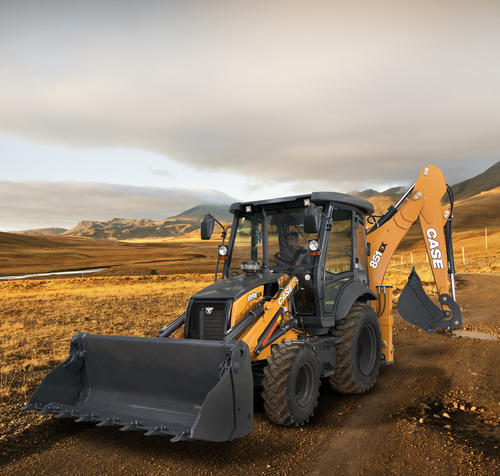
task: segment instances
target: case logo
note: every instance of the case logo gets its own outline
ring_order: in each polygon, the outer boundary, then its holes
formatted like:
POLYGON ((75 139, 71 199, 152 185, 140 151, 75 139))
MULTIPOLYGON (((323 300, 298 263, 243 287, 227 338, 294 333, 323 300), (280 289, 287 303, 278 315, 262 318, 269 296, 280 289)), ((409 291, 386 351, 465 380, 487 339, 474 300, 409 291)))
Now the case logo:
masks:
POLYGON ((289 296, 293 289, 294 282, 292 281, 283 292, 279 298, 279 305, 281 306, 285 300, 289 296))
POLYGON ((438 235, 437 231, 433 228, 428 228, 426 234, 428 239, 430 252, 432 260, 432 264, 435 269, 444 269, 444 265, 442 257, 442 253, 440 249, 440 243, 436 239, 438 235))

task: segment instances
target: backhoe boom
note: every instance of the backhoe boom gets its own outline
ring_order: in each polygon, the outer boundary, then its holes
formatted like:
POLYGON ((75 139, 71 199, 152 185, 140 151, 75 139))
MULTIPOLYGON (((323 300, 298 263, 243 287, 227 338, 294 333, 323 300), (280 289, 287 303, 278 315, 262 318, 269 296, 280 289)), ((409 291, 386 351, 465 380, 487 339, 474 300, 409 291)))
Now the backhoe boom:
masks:
MULTIPOLYGON (((368 272, 371 289, 379 295, 383 285, 384 276, 395 251, 403 238, 417 220, 419 221, 425 244, 429 262, 437 288, 441 309, 431 302, 423 290, 419 277, 413 269, 398 305, 400 313, 403 318, 431 332, 438 327, 459 327, 461 323, 461 312, 455 301, 454 268, 451 235, 451 226, 453 201, 450 195, 450 206, 442 206, 442 199, 448 189, 442 171, 431 163, 423 169, 415 183, 396 204, 388 210, 368 232, 367 239, 369 254, 368 272)), ((392 337, 382 335, 384 340, 392 342, 392 337)))

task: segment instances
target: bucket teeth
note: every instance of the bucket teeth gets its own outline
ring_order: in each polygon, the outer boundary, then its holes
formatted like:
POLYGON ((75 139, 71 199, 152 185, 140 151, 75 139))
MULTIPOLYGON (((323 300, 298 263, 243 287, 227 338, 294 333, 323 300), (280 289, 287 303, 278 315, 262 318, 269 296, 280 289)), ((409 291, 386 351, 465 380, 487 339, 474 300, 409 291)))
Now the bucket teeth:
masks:
POLYGON ((177 434, 169 441, 173 442, 177 442, 180 441, 187 440, 190 438, 188 432, 182 432, 177 434))
POLYGON ((133 421, 135 422, 131 422, 121 428, 120 427, 120 431, 125 431, 141 429, 143 426, 143 422, 139 421, 133 421))
POLYGON ((53 403, 50 403, 43 406, 40 411, 41 414, 59 414, 61 410, 59 406, 53 403))
POLYGON ((90 415, 82 415, 82 416, 76 419, 75 422, 79 423, 83 422, 87 422, 91 421, 90 419, 90 415))
POLYGON ((78 413, 73 410, 64 410, 59 413, 59 414, 54 417, 58 419, 67 418, 77 418, 79 417, 79 413, 78 413))
POLYGON ((75 422, 79 423, 84 422, 93 422, 100 419, 99 418, 98 415, 94 413, 89 413, 91 414, 85 414, 76 419, 75 422))
POLYGON ((104 419, 96 425, 96 426, 102 427, 107 426, 120 426, 121 424, 120 420, 117 418, 108 418, 104 419))
POLYGON ((169 431, 167 427, 162 425, 163 426, 157 426, 146 432, 145 435, 146 436, 166 435, 169 434, 169 431))

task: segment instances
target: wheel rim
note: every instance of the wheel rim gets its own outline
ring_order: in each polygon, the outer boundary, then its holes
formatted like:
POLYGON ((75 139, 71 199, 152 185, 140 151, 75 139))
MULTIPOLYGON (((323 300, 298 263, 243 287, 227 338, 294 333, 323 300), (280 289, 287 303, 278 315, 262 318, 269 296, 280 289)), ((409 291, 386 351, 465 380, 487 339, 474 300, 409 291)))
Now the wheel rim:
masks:
POLYGON ((310 362, 306 362, 299 368, 295 384, 295 396, 297 404, 302 407, 306 407, 309 402, 313 393, 313 389, 314 371, 310 362))
POLYGON ((374 327, 370 323, 365 323, 361 330, 358 341, 357 352, 357 358, 359 369, 363 375, 367 376, 372 373, 376 363, 377 357, 377 339, 374 327))

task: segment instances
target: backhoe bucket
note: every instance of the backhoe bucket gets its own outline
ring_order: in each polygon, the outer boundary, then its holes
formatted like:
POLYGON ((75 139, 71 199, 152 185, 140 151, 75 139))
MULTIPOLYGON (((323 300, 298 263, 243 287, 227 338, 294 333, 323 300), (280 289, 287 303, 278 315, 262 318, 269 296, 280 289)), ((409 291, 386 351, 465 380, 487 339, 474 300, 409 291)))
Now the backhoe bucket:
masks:
POLYGON ((208 341, 185 339, 151 338, 78 334, 71 339, 70 358, 49 373, 33 395, 25 408, 56 415, 60 418, 73 418, 80 422, 87 421, 96 422, 100 426, 120 426, 122 430, 145 430, 147 435, 174 435, 173 441, 188 439, 223 441, 246 435, 251 431, 253 423, 253 379, 248 346, 243 341, 208 341))
POLYGON ((462 323, 460 308, 453 298, 447 294, 443 294, 439 296, 439 302, 444 305, 450 308, 450 311, 444 311, 433 303, 426 294, 424 290, 420 279, 414 267, 411 272, 406 285, 402 292, 398 301, 398 310, 402 318, 409 322, 430 332, 437 328, 445 328, 460 327, 462 323))

